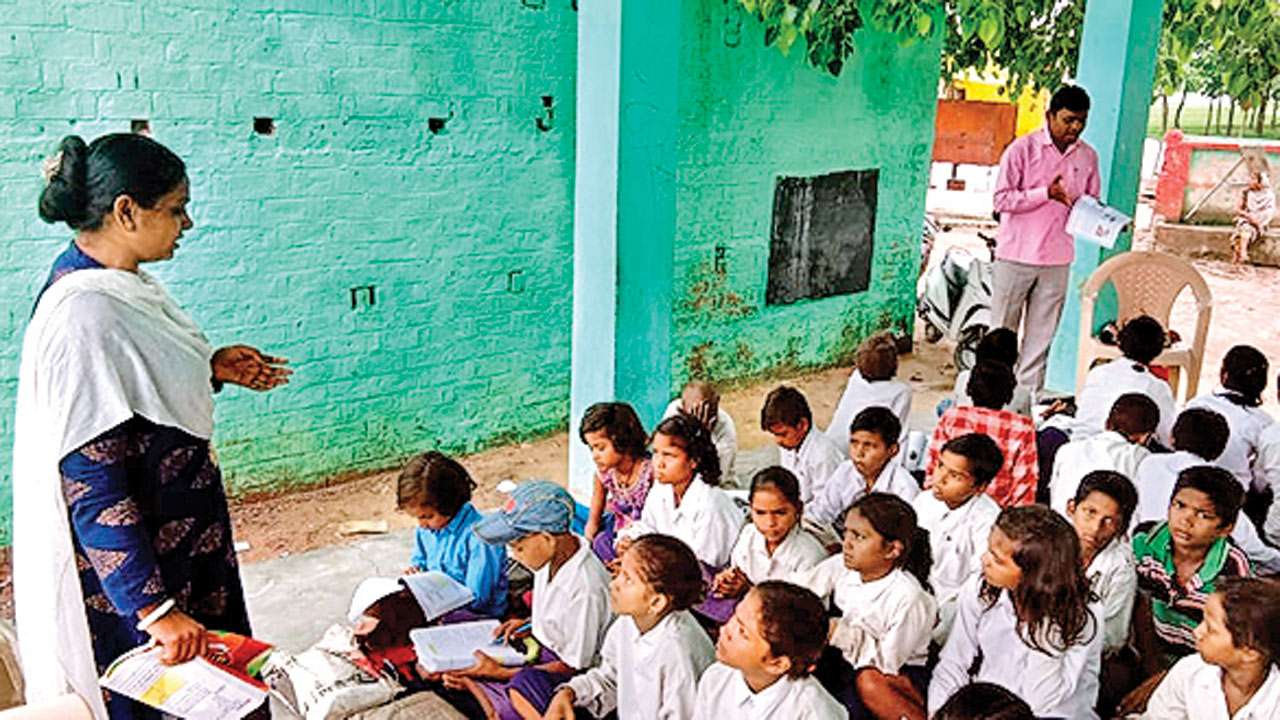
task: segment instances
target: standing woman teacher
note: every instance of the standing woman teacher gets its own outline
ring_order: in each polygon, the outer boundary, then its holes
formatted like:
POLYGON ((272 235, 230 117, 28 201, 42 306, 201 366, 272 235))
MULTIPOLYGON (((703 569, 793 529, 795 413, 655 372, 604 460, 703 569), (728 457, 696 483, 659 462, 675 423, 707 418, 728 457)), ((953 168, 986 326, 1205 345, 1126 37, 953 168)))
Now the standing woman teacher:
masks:
POLYGON ((1071 264, 1074 258, 1074 238, 1065 231, 1070 209, 1082 194, 1097 198, 1101 192, 1097 152, 1080 137, 1086 125, 1091 102, 1085 90, 1070 84, 1059 89, 1051 98, 1044 128, 1014 140, 1002 155, 993 203, 1000 219, 992 283, 992 316, 994 325, 1022 332, 1017 378, 1035 402, 1043 388, 1050 347, 1057 330, 1066 297, 1071 264))
POLYGON ((213 430, 213 394, 226 382, 265 392, 288 381, 286 362, 241 345, 214 351, 196 324, 140 265, 170 259, 192 222, 188 214, 189 184, 183 160, 154 140, 138 134, 112 134, 86 145, 79 137, 68 136, 44 166, 46 184, 38 206, 44 221, 66 223, 77 235, 53 264, 24 337, 15 428, 13 557, 17 630, 29 701, 40 701, 73 691, 99 719, 152 718, 160 714, 126 698, 100 691, 96 677, 121 653, 154 639, 163 649, 165 662, 184 662, 203 652, 205 628, 249 634, 250 630, 221 473, 210 442, 213 430))

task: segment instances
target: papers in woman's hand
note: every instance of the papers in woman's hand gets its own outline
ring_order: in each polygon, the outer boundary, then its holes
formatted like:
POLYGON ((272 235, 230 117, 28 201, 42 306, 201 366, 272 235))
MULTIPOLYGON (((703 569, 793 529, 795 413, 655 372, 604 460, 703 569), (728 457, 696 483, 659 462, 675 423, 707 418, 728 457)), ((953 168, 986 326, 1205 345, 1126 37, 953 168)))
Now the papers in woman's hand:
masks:
POLYGON ((1131 222, 1131 218, 1089 196, 1081 196, 1074 203, 1067 220, 1066 232, 1075 237, 1089 241, 1107 249, 1113 248, 1118 235, 1131 222))
POLYGON ((155 645, 145 645, 124 654, 109 666, 100 681, 102 687, 154 707, 166 713, 191 720, 239 720, 266 702, 267 686, 256 678, 272 646, 241 635, 209 631, 207 655, 179 665, 167 666, 161 663, 163 649, 155 645))
POLYGON ((467 668, 476 662, 474 654, 478 649, 504 666, 520 666, 526 663, 525 655, 517 651, 505 642, 494 643, 494 634, 500 623, 496 620, 484 620, 411 630, 410 635, 419 663, 429 672, 445 672, 467 668))

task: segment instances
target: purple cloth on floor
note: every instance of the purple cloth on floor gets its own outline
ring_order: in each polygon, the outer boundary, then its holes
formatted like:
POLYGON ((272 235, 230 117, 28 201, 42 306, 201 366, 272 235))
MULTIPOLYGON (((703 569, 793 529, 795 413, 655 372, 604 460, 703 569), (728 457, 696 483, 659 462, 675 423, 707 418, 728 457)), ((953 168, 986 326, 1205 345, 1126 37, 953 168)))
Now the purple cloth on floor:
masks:
POLYGON ((693 608, 693 612, 713 622, 718 626, 726 623, 732 616, 735 609, 741 598, 728 598, 711 595, 710 589, 715 577, 720 570, 713 568, 707 564, 700 562, 703 580, 708 590, 706 597, 702 602, 693 608))
POLYGON ((615 550, 616 534, 613 523, 609 522, 606 527, 602 528, 593 539, 592 544, 593 550, 602 563, 608 564, 617 558, 617 554, 615 550))
MULTIPOLYGON (((510 681, 485 680, 477 682, 500 720, 521 720, 511 702, 508 691, 514 688, 540 712, 545 712, 556 689, 577 673, 551 673, 533 666, 522 668, 510 681)), ((543 646, 535 665, 540 665, 561 660, 554 652, 543 646)))

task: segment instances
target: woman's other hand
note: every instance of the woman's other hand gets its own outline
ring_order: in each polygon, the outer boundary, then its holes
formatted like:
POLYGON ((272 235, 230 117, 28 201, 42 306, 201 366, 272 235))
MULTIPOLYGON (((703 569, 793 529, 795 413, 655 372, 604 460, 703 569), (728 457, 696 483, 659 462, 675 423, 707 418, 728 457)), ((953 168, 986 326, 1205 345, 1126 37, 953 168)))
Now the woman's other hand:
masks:
POLYGON ((211 363, 213 378, 216 382, 230 383, 258 391, 266 391, 287 383, 293 371, 287 367, 288 359, 266 355, 254 348, 244 345, 233 345, 217 350, 214 354, 211 363))

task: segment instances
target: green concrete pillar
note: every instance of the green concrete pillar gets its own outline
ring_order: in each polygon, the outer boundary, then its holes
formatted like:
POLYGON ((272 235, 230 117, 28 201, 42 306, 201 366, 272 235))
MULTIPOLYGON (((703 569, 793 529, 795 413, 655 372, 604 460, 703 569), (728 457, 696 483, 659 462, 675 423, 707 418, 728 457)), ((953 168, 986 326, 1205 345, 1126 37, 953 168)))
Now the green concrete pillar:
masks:
POLYGON ((581 500, 589 497, 592 463, 576 433, 583 411, 594 402, 617 399, 632 403, 646 427, 652 429, 669 399, 672 372, 672 310, 678 117, 677 104, 681 3, 677 0, 594 0, 579 5, 577 77, 577 116, 570 425, 570 487, 581 500))
MULTIPOLYGON (((1143 146, 1146 133, 1162 19, 1163 0, 1087 0, 1076 82, 1090 92, 1092 107, 1084 138, 1098 151, 1103 201, 1133 217, 1137 202, 1143 146)), ((1052 390, 1073 393, 1079 332, 1092 332, 1102 321, 1115 317, 1115 299, 1101 295, 1092 327, 1081 326, 1079 289, 1103 259, 1128 249, 1132 238, 1127 233, 1119 238, 1114 251, 1105 251, 1087 241, 1076 241, 1076 258, 1071 269, 1070 290, 1050 356, 1046 386, 1052 390)))

